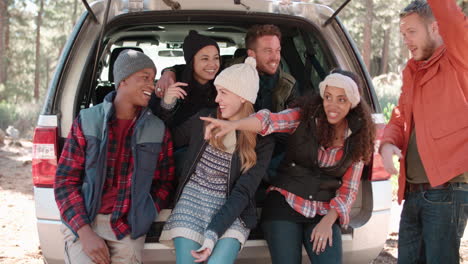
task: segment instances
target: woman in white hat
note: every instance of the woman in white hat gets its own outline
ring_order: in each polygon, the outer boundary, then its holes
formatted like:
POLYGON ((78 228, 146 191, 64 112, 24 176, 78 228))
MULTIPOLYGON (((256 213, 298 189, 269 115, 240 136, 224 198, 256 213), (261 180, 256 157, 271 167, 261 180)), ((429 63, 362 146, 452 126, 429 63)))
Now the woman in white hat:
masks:
POLYGON ((375 129, 368 106, 361 98, 357 78, 353 73, 340 70, 335 70, 320 83, 320 95, 305 97, 298 101, 297 108, 288 109, 276 114, 263 109, 250 118, 229 122, 208 118, 201 118, 210 122, 206 129, 205 138, 217 137, 234 130, 252 131, 265 135, 276 132, 289 132, 291 135, 288 142, 285 156, 277 171, 278 175, 267 190, 268 194, 262 213, 262 226, 270 251, 273 263, 301 263, 301 251, 304 246, 312 263, 342 263, 341 226, 347 226, 349 222, 349 214, 356 197, 364 164, 370 161, 373 153, 373 143, 375 136, 375 129))
POLYGON ((222 71, 215 79, 217 108, 203 110, 173 131, 173 137, 176 144, 189 144, 184 165, 175 198, 176 204, 163 229, 160 241, 167 244, 174 244, 176 251, 176 263, 190 263, 208 261, 208 263, 234 263, 240 249, 248 237, 250 231, 256 224, 255 192, 268 166, 274 145, 273 138, 257 137, 256 133, 244 131, 239 133, 234 131, 208 141, 204 140, 205 121, 199 120, 201 116, 213 116, 225 120, 237 120, 247 117, 254 112, 253 105, 256 99, 259 86, 259 77, 257 72, 255 59, 248 57, 244 63, 234 65, 222 71))

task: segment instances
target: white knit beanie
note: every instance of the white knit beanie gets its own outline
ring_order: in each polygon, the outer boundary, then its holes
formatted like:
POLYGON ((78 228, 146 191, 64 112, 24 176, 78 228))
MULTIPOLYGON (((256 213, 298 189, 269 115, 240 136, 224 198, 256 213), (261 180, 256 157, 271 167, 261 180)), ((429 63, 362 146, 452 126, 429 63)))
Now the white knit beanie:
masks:
POLYGON ((223 87, 241 97, 249 101, 254 105, 256 100, 259 87, 259 76, 256 67, 256 62, 255 58, 251 57, 247 57, 244 63, 236 64, 229 67, 223 70, 216 78, 213 85, 218 85, 223 87))
POLYGON ((360 101, 360 96, 357 84, 353 79, 349 77, 339 73, 332 73, 327 76, 319 85, 320 93, 321 97, 324 98, 324 91, 327 86, 332 86, 344 89, 346 95, 348 99, 351 103, 351 108, 355 108, 360 101))

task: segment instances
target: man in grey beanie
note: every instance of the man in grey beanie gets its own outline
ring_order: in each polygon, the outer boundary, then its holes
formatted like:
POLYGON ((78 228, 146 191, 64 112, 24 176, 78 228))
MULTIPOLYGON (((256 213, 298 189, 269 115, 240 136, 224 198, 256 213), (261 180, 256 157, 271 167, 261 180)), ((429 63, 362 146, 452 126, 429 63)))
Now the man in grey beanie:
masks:
POLYGON ((81 111, 73 124, 60 157, 56 174, 54 188, 55 198, 60 212, 63 225, 61 229, 65 242, 65 263, 142 263, 142 252, 146 234, 160 210, 166 208, 174 189, 174 167, 171 137, 163 122, 151 113, 147 106, 154 87, 153 81, 157 70, 151 59, 143 53, 133 50, 124 50, 119 55, 114 65, 114 72, 116 90, 106 96, 103 103, 81 111))

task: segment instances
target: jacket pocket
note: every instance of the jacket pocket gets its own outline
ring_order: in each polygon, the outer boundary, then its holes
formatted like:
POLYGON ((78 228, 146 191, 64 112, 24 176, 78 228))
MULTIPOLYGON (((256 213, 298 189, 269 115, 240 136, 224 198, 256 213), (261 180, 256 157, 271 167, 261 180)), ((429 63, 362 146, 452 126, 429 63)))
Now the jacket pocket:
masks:
POLYGON ((466 128, 468 133, 468 117, 467 115, 468 111, 468 107, 460 109, 455 109, 450 113, 446 115, 440 116, 442 115, 436 115, 432 122, 431 127, 431 134, 434 139, 438 139, 459 131, 462 129, 466 128))
POLYGON ((134 216, 131 223, 132 234, 132 238, 135 239, 141 236, 146 234, 149 230, 153 222, 156 218, 158 214, 153 200, 150 194, 146 194, 146 196, 143 200, 139 202, 134 210, 134 216))
POLYGON ((139 168, 146 171, 150 171, 150 172, 155 170, 161 148, 161 145, 157 143, 149 143, 145 144, 141 144, 137 145, 137 158, 134 163, 137 163, 139 168))

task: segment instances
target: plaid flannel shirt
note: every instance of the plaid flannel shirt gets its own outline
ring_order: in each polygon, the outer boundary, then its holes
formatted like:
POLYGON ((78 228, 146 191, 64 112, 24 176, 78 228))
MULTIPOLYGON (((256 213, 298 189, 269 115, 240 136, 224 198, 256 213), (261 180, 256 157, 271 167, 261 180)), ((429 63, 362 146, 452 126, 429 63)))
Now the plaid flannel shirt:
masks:
MULTIPOLYGON (((88 217, 80 190, 82 185, 85 168, 86 139, 81 128, 81 123, 79 117, 75 119, 62 152, 58 165, 55 182, 55 198, 61 214, 62 218, 75 233, 83 226, 92 223, 88 217)), ((131 179, 133 173, 134 163, 130 141, 132 136, 125 136, 126 139, 122 146, 122 155, 117 157, 117 153, 116 141, 113 133, 108 133, 108 146, 107 159, 109 164, 114 164, 116 159, 120 159, 122 170, 113 173, 118 181, 117 190, 118 195, 113 207, 111 219, 111 226, 117 238, 120 239, 128 235, 131 231, 127 221, 127 216, 130 209, 131 179)), ((158 211, 168 206, 170 196, 173 192, 174 188, 174 172, 173 147, 171 137, 168 129, 166 129, 153 180, 151 189, 151 193, 158 211)), ((132 135, 136 123, 135 120, 127 131, 127 135, 132 135)), ((108 123, 109 126, 113 126, 115 118, 108 123)), ((106 172, 109 173, 109 167, 106 172)))
MULTIPOLYGON (((349 223, 349 213, 356 198, 364 164, 361 160, 361 162, 353 162, 351 166, 347 169, 342 179, 342 185, 337 191, 335 197, 329 202, 311 201, 300 197, 283 189, 274 186, 270 186, 267 191, 278 191, 284 196, 288 204, 297 212, 309 218, 313 217, 317 214, 322 215, 326 215, 331 208, 334 208, 338 213, 341 225, 346 227, 349 223)), ((300 124, 300 108, 287 109, 278 113, 272 113, 267 110, 261 110, 254 116, 262 122, 262 131, 258 132, 262 135, 267 135, 271 133, 278 132, 288 133, 292 134, 300 124)), ((321 167, 327 167, 335 165, 343 156, 343 147, 333 147, 325 148, 321 145, 318 151, 318 165, 321 167)), ((345 138, 349 137, 352 131, 348 128, 345 138)))

